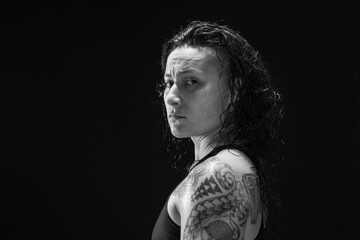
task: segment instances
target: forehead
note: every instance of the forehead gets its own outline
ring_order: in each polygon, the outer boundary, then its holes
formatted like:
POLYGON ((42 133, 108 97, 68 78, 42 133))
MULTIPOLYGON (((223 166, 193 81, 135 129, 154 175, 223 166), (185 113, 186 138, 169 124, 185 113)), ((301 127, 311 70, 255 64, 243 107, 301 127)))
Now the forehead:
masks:
POLYGON ((172 51, 169 55, 167 60, 166 69, 166 74, 175 74, 179 72, 190 71, 204 71, 204 72, 213 70, 220 71, 221 69, 221 63, 218 58, 217 53, 213 48, 207 47, 201 47, 181 46, 172 51))

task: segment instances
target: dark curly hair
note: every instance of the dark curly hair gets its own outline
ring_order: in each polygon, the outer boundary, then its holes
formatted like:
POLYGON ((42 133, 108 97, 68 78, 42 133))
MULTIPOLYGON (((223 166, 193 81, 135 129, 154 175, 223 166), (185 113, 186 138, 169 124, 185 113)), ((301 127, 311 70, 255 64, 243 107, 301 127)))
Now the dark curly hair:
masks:
MULTIPOLYGON (((280 216, 279 208, 281 207, 276 177, 278 173, 279 160, 281 160, 280 148, 284 143, 278 136, 278 127, 283 115, 280 103, 280 95, 271 84, 268 71, 258 52, 236 31, 227 26, 209 22, 193 21, 183 28, 163 45, 161 64, 163 74, 165 71, 167 59, 172 51, 180 46, 205 47, 225 50, 228 65, 226 67, 228 86, 230 90, 231 102, 225 111, 219 136, 224 144, 229 148, 237 149, 248 155, 255 167, 258 175, 262 200, 267 217, 266 226, 259 234, 257 239, 278 239, 280 235, 279 229, 280 219, 276 218, 280 216)), ((177 139, 169 131, 166 116, 166 111, 163 100, 163 79, 159 85, 158 91, 161 98, 165 122, 165 135, 169 140, 168 150, 177 153, 175 160, 175 166, 182 168, 189 165, 189 160, 182 159, 189 144, 189 139, 177 139)))

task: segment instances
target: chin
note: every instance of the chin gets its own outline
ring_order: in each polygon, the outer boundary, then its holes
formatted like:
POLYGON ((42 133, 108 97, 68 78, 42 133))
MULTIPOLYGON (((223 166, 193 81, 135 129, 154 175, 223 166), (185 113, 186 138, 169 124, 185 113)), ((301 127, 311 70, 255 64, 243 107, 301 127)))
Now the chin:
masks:
POLYGON ((188 138, 191 136, 185 132, 176 130, 173 130, 172 128, 171 132, 174 137, 179 138, 188 138))

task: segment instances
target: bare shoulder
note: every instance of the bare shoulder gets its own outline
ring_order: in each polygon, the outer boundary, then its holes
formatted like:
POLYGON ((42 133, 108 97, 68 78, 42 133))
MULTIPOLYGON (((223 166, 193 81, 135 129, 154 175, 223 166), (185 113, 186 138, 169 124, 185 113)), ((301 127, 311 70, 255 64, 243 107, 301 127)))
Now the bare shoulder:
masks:
POLYGON ((221 161, 230 165, 234 171, 242 173, 252 173, 256 174, 256 170, 251 160, 245 154, 238 150, 230 149, 225 149, 218 153, 216 156, 221 161))
POLYGON ((256 173, 251 162, 245 155, 240 152, 231 150, 224 150, 195 168, 193 172, 192 181, 189 181, 186 191, 181 202, 181 215, 182 239, 190 240, 195 239, 254 239, 259 229, 261 221, 261 209, 259 188, 256 173))

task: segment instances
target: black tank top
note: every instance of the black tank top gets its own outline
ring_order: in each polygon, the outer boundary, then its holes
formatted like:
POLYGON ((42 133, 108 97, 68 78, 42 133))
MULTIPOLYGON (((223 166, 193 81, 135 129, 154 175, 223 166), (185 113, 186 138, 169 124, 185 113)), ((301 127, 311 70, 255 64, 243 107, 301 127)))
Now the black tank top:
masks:
POLYGON ((180 226, 175 223, 170 217, 167 210, 167 206, 169 198, 168 198, 165 204, 160 213, 152 232, 152 240, 179 240, 180 238, 180 226))

